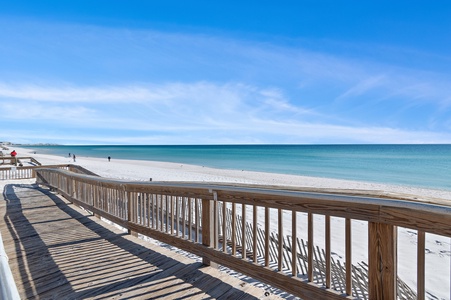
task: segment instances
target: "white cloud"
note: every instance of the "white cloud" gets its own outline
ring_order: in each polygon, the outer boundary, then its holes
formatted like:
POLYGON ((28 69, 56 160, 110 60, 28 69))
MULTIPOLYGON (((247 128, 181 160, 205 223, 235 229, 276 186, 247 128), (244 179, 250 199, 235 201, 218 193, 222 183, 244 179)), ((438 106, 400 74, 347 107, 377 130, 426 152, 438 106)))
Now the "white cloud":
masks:
POLYGON ((0 98, 33 100, 41 102, 61 102, 65 103, 82 102, 94 103, 129 102, 134 102, 151 101, 155 99, 161 100, 169 96, 165 94, 165 90, 160 90, 152 91, 148 89, 136 86, 118 87, 87 87, 83 88, 77 87, 60 87, 56 88, 51 86, 23 85, 18 84, 12 85, 0 84, 0 98))
MULTIPOLYGON (((178 141, 189 140, 193 143, 221 141, 252 142, 292 142, 296 143, 338 141, 397 143, 402 142, 450 142, 449 134, 442 133, 449 122, 442 121, 449 113, 451 89, 448 75, 401 67, 365 59, 356 53, 347 58, 336 54, 308 50, 296 43, 291 46, 246 41, 216 36, 111 29, 64 25, 62 29, 51 24, 34 37, 25 32, 23 39, 30 45, 36 46, 40 59, 48 57, 46 71, 62 81, 57 83, 48 78, 37 80, 10 80, 14 83, 0 82, 0 107, 3 120, 53 124, 54 128, 64 130, 68 127, 92 130, 91 135, 83 134, 73 139, 113 141, 178 141), (95 130, 110 130, 111 138, 96 134, 95 130), (126 130, 140 134, 127 136, 121 132, 126 130), (432 125, 422 125, 422 121, 432 119, 432 125), (61 66, 52 59, 68 63, 61 66)), ((2 68, 0 78, 9 78, 2 68)))
POLYGON ((337 99, 343 99, 349 97, 353 97, 360 96, 374 89, 382 87, 387 84, 386 81, 387 80, 386 76, 382 75, 378 75, 376 76, 371 76, 373 77, 363 79, 353 86, 352 86, 346 91, 344 93, 337 97, 337 99))
MULTIPOLYGON (((191 83, 171 83, 133 87, 126 86, 122 87, 71 88, 39 87, 37 95, 32 96, 30 101, 26 98, 34 90, 15 85, 17 98, 22 100, 21 105, 13 104, 6 100, 6 92, 0 98, 0 108, 4 116, 4 120, 21 120, 25 124, 41 124, 46 123, 53 124, 53 135, 48 132, 33 132, 34 128, 21 129, 39 141, 49 141, 49 136, 54 141, 65 140, 65 128, 78 128, 83 134, 71 134, 69 139, 75 143, 158 143, 283 143, 321 143, 325 141, 343 143, 451 143, 451 134, 424 130, 413 130, 361 124, 357 126, 349 126, 338 123, 324 121, 328 119, 313 110, 291 103, 279 89, 264 89, 242 84, 217 84, 205 82, 191 83), (139 91, 140 101, 130 103, 128 100, 136 95, 135 91, 139 91), (55 100, 54 95, 65 95, 64 101, 55 100), (109 131, 107 137, 97 132, 109 131), (97 99, 92 102, 85 101, 86 98, 97 99), (123 135, 124 130, 131 133, 123 135), (92 93, 98 96, 91 98, 92 93)), ((3 84, 3 91, 14 89, 3 84)))

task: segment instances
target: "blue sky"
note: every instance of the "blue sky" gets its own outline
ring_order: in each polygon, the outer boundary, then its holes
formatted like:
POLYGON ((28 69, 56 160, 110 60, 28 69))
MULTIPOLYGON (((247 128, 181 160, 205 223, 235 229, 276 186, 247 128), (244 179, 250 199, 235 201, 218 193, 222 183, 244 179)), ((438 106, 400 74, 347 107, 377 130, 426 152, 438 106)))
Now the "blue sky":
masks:
POLYGON ((113 1, 0 1, 0 140, 22 143, 97 144, 247 144, 260 143, 305 144, 367 143, 451 143, 451 4, 446 1, 299 1, 113 1))

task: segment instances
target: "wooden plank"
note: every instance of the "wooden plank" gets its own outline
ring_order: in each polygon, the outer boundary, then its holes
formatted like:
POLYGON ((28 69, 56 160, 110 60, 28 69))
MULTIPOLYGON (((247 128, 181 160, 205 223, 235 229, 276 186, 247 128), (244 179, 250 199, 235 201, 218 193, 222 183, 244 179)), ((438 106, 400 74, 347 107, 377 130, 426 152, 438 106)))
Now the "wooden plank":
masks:
MULTIPOLYGON (((186 221, 186 210, 187 204, 186 206, 187 198, 188 197, 182 197, 181 201, 182 209, 182 217, 181 215, 182 221, 182 235, 181 235, 183 239, 186 239, 186 228, 187 230, 186 221)), ((213 239, 214 239, 214 229, 209 233, 211 234, 213 239)), ((211 221, 213 224, 214 227, 214 210, 213 212, 213 218, 211 221)))
POLYGON ((188 239, 191 240, 193 239, 192 235, 193 223, 192 216, 193 218, 192 207, 192 198, 188 198, 187 201, 188 199, 188 239))
POLYGON ((253 241, 253 262, 256 263, 257 263, 257 259, 258 255, 257 251, 258 247, 257 242, 258 237, 257 234, 257 207, 254 203, 253 208, 253 231, 252 235, 253 241))
POLYGON ((214 197, 213 207, 214 213, 214 231, 213 231, 214 247, 215 249, 219 249, 219 209, 217 195, 215 192, 213 193, 214 197))
POLYGON ((418 231, 418 233, 417 240, 418 238, 417 247, 417 300, 424 300, 425 298, 425 243, 425 232, 423 231, 418 231))
POLYGON ((172 227, 170 225, 170 204, 172 197, 173 196, 166 196, 165 199, 165 228, 166 233, 170 234, 170 227, 172 230, 172 227))
POLYGON ((246 243, 246 205, 244 204, 242 204, 242 213, 241 217, 242 221, 241 225, 242 247, 242 258, 245 259, 246 259, 247 246, 246 243))
MULTIPOLYGON (((296 244, 292 243, 289 245, 291 249, 291 257, 292 267, 291 265, 292 272, 292 276, 297 276, 298 271, 297 264, 297 249, 296 244)), ((296 211, 292 211, 292 240, 295 241, 297 240, 297 213, 296 211)))
MULTIPOLYGON (((451 207, 445 203, 441 205, 426 205, 420 202, 406 201, 394 199, 378 199, 369 197, 338 195, 282 190, 242 187, 231 187, 216 185, 210 185, 218 192, 218 196, 223 200, 231 202, 249 204, 253 205, 256 198, 260 205, 269 207, 331 215, 340 217, 386 223, 398 226, 423 230, 429 232, 447 236, 451 236, 451 207)), ((89 182, 101 181, 105 186, 122 184, 130 191, 156 191, 160 190, 169 195, 181 195, 200 198, 208 195, 209 185, 182 183, 168 183, 156 185, 151 183, 126 183, 104 179, 75 174, 70 176, 77 180, 89 182)), ((68 176, 69 172, 61 170, 55 171, 58 176, 68 176)))
MULTIPOLYGON (((85 212, 72 206, 61 212, 52 200, 48 205, 41 205, 49 197, 30 196, 31 204, 38 208, 28 211, 29 215, 22 219, 22 229, 16 228, 24 239, 21 244, 34 251, 26 255, 19 249, 22 257, 29 260, 20 260, 21 264, 16 264, 21 270, 28 267, 29 276, 22 277, 27 290, 22 292, 23 298, 74 298, 102 298, 117 297, 120 293, 123 297, 138 298, 142 295, 166 296, 170 298, 198 293, 202 293, 208 296, 210 285, 204 290, 198 288, 191 280, 193 274, 198 274, 199 264, 192 264, 192 261, 166 249, 147 243, 130 236, 121 235, 121 231, 112 226, 107 225, 85 212), (87 226, 101 229, 101 235, 92 232, 87 226), (47 252, 36 246, 50 247, 47 252), (21 234, 30 233, 31 228, 40 234, 21 234), (67 214, 72 215, 76 218, 67 218, 67 214), (98 225, 101 223, 109 229, 98 225), (152 251, 148 246, 155 247, 152 251), (50 264, 56 267, 50 269, 50 264), (35 241, 29 244, 30 239, 35 241), (167 281, 172 276, 173 280, 167 281)), ((224 295, 253 298, 263 295, 263 291, 259 290, 260 295, 253 293, 253 289, 242 283, 231 285, 228 281, 229 276, 221 275, 220 280, 214 279, 211 274, 198 280, 208 282, 217 281, 218 285, 215 291, 220 291, 218 298, 224 295)), ((14 244, 17 240, 10 235, 11 231, 2 226, 2 235, 8 243, 14 244)), ((16 210, 16 216, 22 215, 24 211, 16 210)), ((14 256, 9 255, 11 263, 14 256)), ((20 220, 16 217, 14 221, 20 220)))
POLYGON ((232 233, 231 233, 232 251, 232 255, 235 256, 236 254, 237 243, 236 238, 236 203, 232 203, 232 209, 231 218, 232 216, 231 227, 232 233))
POLYGON ((346 218, 345 223, 345 250, 346 262, 345 260, 346 267, 345 265, 346 273, 346 291, 347 295, 352 295, 352 237, 351 224, 351 220, 346 218))
POLYGON ((308 216, 308 267, 307 273, 308 277, 308 279, 311 283, 313 281, 314 263, 313 257, 314 247, 314 231, 313 214, 309 213, 308 216))
MULTIPOLYGON (((171 200, 171 235, 176 235, 175 226, 176 213, 175 206, 175 202, 176 200, 174 196, 170 196, 171 200)), ((198 241, 200 240, 199 235, 199 231, 197 230, 198 241)), ((196 216, 198 219, 198 212, 196 209, 196 216)))
POLYGON ((325 260, 326 268, 325 272, 326 282, 326 288, 330 288, 331 286, 331 224, 331 217, 327 215, 325 217, 325 260))
MULTIPOLYGON (((212 206, 212 201, 208 199, 202 199, 202 244, 207 247, 210 247, 212 244, 212 239, 211 241, 212 236, 213 226, 212 210, 211 209, 213 205, 212 206)), ((210 260, 205 257, 203 257, 203 262, 206 266, 211 264, 210 260)))
POLYGON ((369 222, 369 236, 368 248, 369 252, 368 258, 369 272, 369 299, 382 299, 393 300, 397 298, 397 286, 396 281, 397 275, 397 228, 394 226, 383 224, 369 222))
POLYGON ((265 251, 264 249, 265 261, 265 266, 267 267, 269 266, 270 254, 270 238, 269 240, 270 233, 270 229, 269 231, 270 225, 270 211, 268 207, 265 207, 265 230, 264 232, 265 236, 264 243, 265 251))
POLYGON ((195 198, 195 210, 196 228, 196 242, 199 243, 200 243, 200 238, 201 234, 200 233, 200 210, 199 199, 195 198))
POLYGON ((227 210, 228 212, 227 206, 227 202, 223 202, 223 224, 222 222, 223 229, 222 227, 223 233, 223 243, 222 241, 223 248, 223 252, 226 253, 227 251, 227 243, 228 239, 227 230, 227 210))
MULTIPOLYGON (((255 205, 256 201, 267 209, 271 208, 320 213, 346 217, 349 223, 351 218, 368 220, 374 223, 386 223, 392 226, 400 224, 406 227, 417 228, 435 233, 440 232, 446 236, 451 235, 451 230, 449 225, 451 220, 450 207, 429 206, 425 206, 420 203, 415 204, 404 201, 376 199, 372 198, 358 197, 305 193, 294 191, 277 191, 265 189, 254 189, 247 187, 235 187, 217 186, 219 194, 233 203, 248 204, 255 205)), ((135 194, 155 190, 167 191, 171 195, 179 194, 181 198, 190 195, 202 196, 207 192, 206 186, 197 184, 181 184, 162 186, 153 186, 146 184, 125 183, 124 186, 135 194)), ((106 198, 102 203, 105 211, 109 211, 116 190, 117 182, 111 181, 104 181, 106 198)), ((96 182, 86 177, 70 177, 82 180, 77 186, 76 194, 88 201, 89 206, 89 184, 96 182)), ((59 175, 66 173, 60 173, 51 174, 48 180, 57 184, 61 184, 63 189, 69 177, 59 175)), ((352 292, 352 259, 346 259, 347 263, 347 293, 352 292)), ((266 243, 265 247, 270 247, 267 253, 267 257, 273 254, 271 246, 276 239, 273 239, 266 243)), ((309 240, 309 249, 313 246, 313 235, 309 240)), ((350 240, 346 240, 347 249, 351 249, 350 240)), ((247 226, 238 224, 244 233, 247 226)), ((240 239, 235 230, 233 239, 240 239)), ((246 243, 246 237, 242 234, 242 243, 246 243)), ((237 226, 234 219, 231 226, 237 226)), ((264 234, 269 237, 269 229, 264 234)), ((280 233, 277 239, 282 240, 280 233)), ((281 260, 279 250, 279 265, 281 260)), ((349 252, 345 257, 351 257, 349 252)), ((279 248, 283 245, 279 242, 279 248)), ((311 257, 313 252, 309 251, 311 257)), ((313 270, 315 265, 311 264, 313 270)), ((132 217, 137 217, 134 213, 132 217)), ((235 214, 231 217, 235 219, 235 214)), ((186 220, 184 215, 182 220, 186 220)))
MULTIPOLYGON (((181 232, 180 223, 180 209, 181 211, 180 204, 180 197, 176 197, 176 230, 176 235, 177 237, 180 236, 181 232)), ((210 221, 208 218, 208 222, 210 221)), ((204 238, 203 235, 202 238, 204 238)), ((203 215, 202 216, 203 218, 203 215)))
POLYGON ((277 237, 278 241, 278 255, 277 259, 278 265, 278 271, 282 271, 283 267, 282 265, 283 263, 283 217, 283 213, 281 209, 279 207, 278 212, 278 233, 277 237))

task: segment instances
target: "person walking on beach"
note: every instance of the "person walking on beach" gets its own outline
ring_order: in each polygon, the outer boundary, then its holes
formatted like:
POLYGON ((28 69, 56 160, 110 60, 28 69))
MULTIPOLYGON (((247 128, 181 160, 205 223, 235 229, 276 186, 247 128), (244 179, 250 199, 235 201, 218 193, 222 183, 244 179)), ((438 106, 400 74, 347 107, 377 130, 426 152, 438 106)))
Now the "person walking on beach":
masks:
POLYGON ((111 158, 112 157, 108 156, 108 160, 110 163, 111 158))
POLYGON ((76 162, 76 157, 74 153, 73 156, 73 162, 76 162))

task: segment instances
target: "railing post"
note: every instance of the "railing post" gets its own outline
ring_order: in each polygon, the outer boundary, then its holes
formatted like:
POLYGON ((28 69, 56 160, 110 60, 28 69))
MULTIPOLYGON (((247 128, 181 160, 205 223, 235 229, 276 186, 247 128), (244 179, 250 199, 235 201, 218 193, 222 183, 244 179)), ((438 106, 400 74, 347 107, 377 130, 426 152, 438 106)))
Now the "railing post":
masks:
POLYGON ((368 273, 369 280, 369 300, 381 299, 392 300, 397 299, 397 226, 379 223, 369 222, 368 235, 369 242, 368 246, 369 256, 368 254, 369 274, 368 273))
MULTIPOLYGON (((214 242, 213 236, 214 232, 214 220, 213 201, 209 199, 202 199, 202 225, 201 223, 202 231, 202 244, 208 247, 212 247, 214 242)), ((217 267, 218 265, 207 258, 203 256, 203 264, 213 267, 217 267)))

